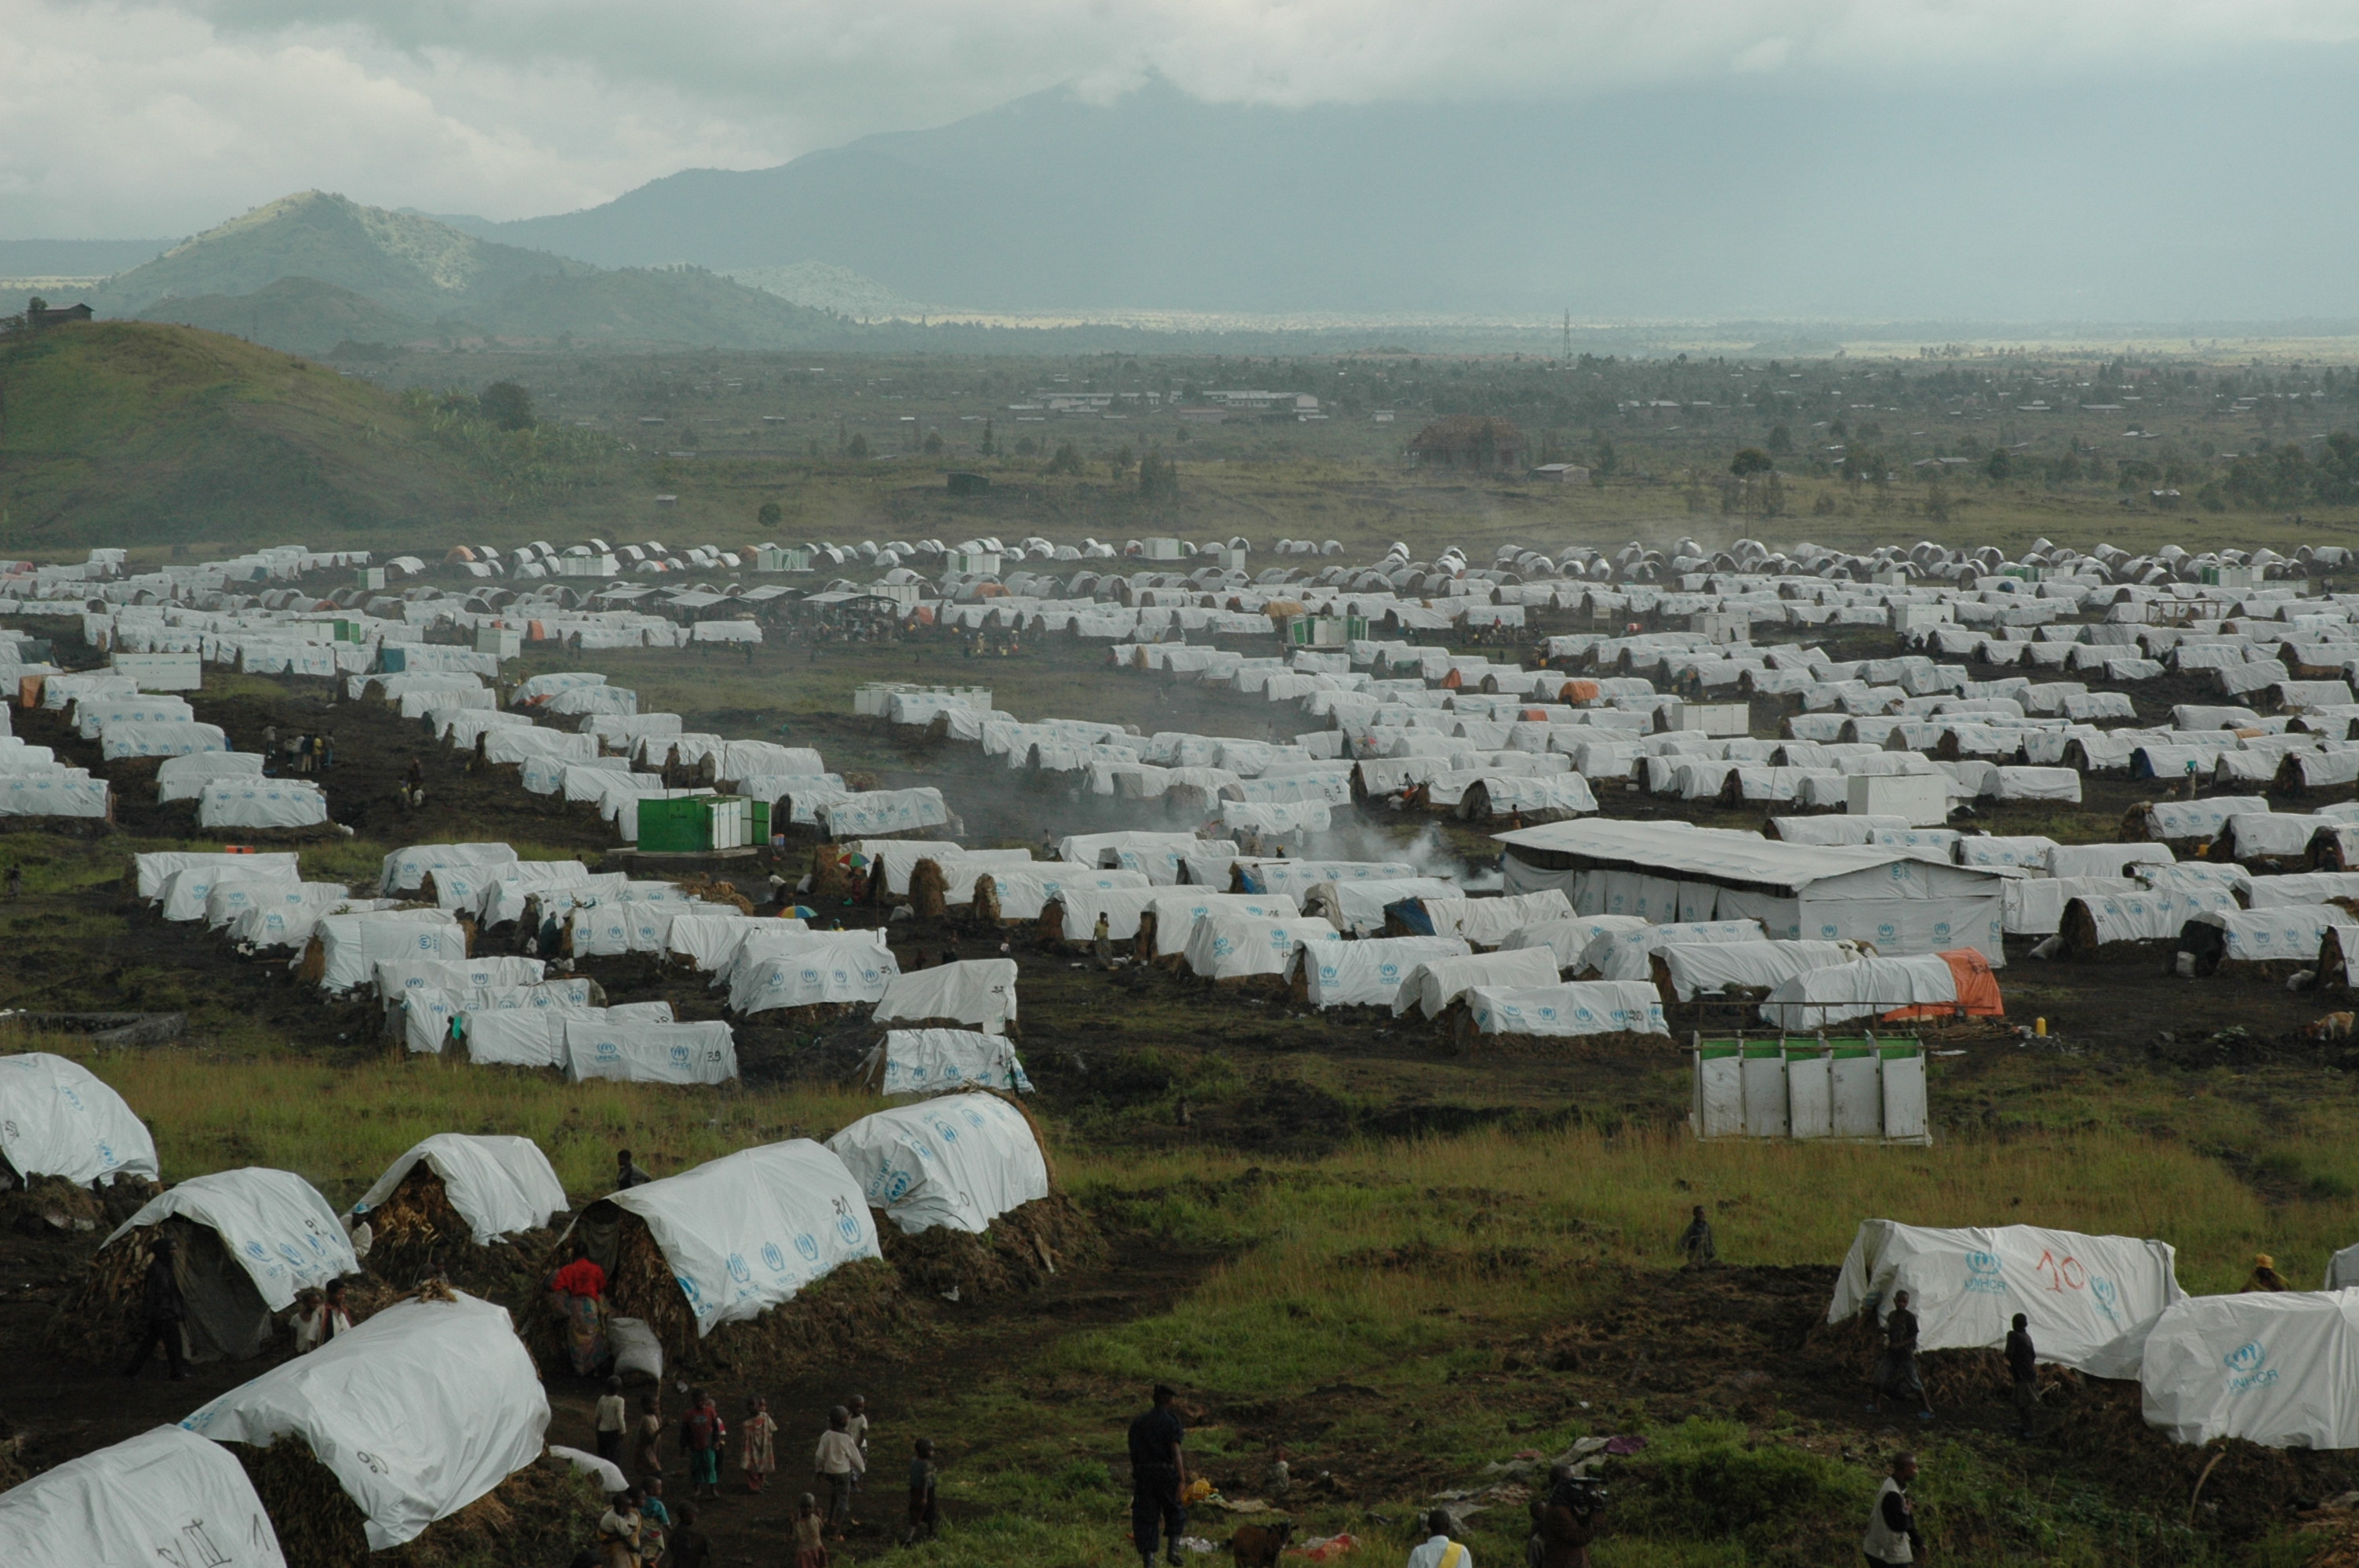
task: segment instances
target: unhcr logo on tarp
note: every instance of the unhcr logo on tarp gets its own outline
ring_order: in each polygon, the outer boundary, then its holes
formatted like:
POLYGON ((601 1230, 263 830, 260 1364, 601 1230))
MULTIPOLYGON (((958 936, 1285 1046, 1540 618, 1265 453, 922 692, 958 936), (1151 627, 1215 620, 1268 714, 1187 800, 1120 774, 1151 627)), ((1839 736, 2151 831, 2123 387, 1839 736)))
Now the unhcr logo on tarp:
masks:
POLYGON ((1969 1293, 2005 1294, 2007 1288, 2004 1278, 2002 1262, 1996 1255, 1987 1251, 1970 1251, 1965 1258, 1967 1272, 1964 1288, 1969 1293))
POLYGON ((2223 1358, 2223 1365, 2229 1374, 2226 1391, 2231 1394, 2239 1394, 2275 1384, 2279 1379, 2279 1370, 2267 1366, 2267 1351, 2256 1341, 2250 1341, 2239 1346, 2223 1358))

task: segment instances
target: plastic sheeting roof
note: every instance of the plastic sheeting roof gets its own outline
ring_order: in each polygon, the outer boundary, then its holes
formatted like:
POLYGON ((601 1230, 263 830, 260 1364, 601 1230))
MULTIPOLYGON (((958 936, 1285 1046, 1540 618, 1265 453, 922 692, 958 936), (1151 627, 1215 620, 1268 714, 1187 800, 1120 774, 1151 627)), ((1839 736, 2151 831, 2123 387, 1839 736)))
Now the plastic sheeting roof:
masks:
POLYGON ((489 1245, 516 1232, 538 1228, 568 1207, 567 1196, 545 1153, 528 1137, 442 1133, 429 1136, 397 1159, 353 1207, 354 1217, 363 1217, 387 1198, 419 1162, 424 1162, 441 1181, 452 1206, 468 1223, 475 1245, 489 1245))
POLYGON ((942 1227, 981 1235, 998 1216, 1050 1193, 1045 1157, 1024 1113, 992 1095, 971 1093, 875 1113, 841 1130, 827 1144, 863 1186, 869 1205, 884 1209, 906 1235, 942 1227))
POLYGON ((899 975, 888 983, 872 1015, 875 1022, 946 1021, 970 1025, 988 1035, 1004 1034, 1006 1024, 1017 1016, 1017 964, 1011 958, 961 961, 899 975))
POLYGON ((46 1052, 0 1056, 0 1158, 21 1176, 55 1175, 82 1185, 126 1174, 152 1180, 159 1177, 158 1156, 149 1130, 118 1093, 76 1062, 46 1052))
MULTIPOLYGON (((1793 895, 1819 881, 1883 867, 1912 858, 1901 849, 1864 846, 1816 846, 1790 844, 1736 830, 1693 827, 1666 832, 1669 824, 1601 820, 1549 824, 1493 836, 1495 840, 1511 846, 1573 856, 1597 864, 1626 867, 1667 877, 1765 887, 1793 895)), ((1955 868, 1971 876, 1973 869, 1955 868)))
POLYGON ((889 1031, 863 1064, 862 1077, 874 1077, 883 1097, 931 1096, 979 1085, 1006 1092, 1030 1093, 1033 1087, 1012 1045, 1004 1038, 969 1030, 935 1028, 889 1031))
POLYGON ((8 1543, 11 1568, 97 1568, 103 1564, 201 1563, 206 1568, 287 1568, 274 1528, 244 1468, 227 1450, 179 1426, 164 1426, 61 1464, 0 1496, 0 1538, 8 1543))
POLYGON ((358 1272, 358 1264, 336 1215, 322 1196, 297 1173, 266 1168, 246 1167, 199 1175, 176 1185, 148 1202, 105 1239, 110 1244, 132 1229, 179 1216, 213 1229, 251 1279, 266 1307, 275 1312, 290 1305, 299 1289, 323 1286, 335 1278, 358 1272))
POLYGON ((504 1309, 462 1293, 451 1302, 413 1301, 397 1304, 212 1401, 180 1423, 206 1438, 266 1447, 283 1433, 300 1436, 364 1514, 369 1548, 381 1552, 414 1539, 434 1522, 470 1504, 539 1457, 550 1411, 534 1365, 504 1309))
POLYGON ((701 1338, 726 1323, 748 1320, 788 1300, 844 1263, 881 1256, 875 1226, 859 1184, 836 1153, 811 1140, 798 1139, 740 1151, 679 1173, 613 1194, 608 1200, 642 1219, 669 1265, 694 1315, 701 1338))

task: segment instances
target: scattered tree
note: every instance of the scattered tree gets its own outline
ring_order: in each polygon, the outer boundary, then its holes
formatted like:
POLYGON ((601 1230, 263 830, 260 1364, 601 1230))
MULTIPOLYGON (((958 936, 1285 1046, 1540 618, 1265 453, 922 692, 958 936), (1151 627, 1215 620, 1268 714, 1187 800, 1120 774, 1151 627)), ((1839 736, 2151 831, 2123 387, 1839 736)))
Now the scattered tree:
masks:
POLYGON ((1016 455, 1027 458, 1037 455, 1039 449, 1034 439, 1027 436, 1019 436, 1015 444, 1016 455))
POLYGON ((2014 467, 2010 455, 2004 447, 1993 447, 1983 466, 1984 473, 1993 484, 2003 482, 2012 475, 2014 467))
POLYGON ((845 449, 846 455, 855 460, 866 460, 870 455, 870 449, 864 434, 855 433, 851 438, 845 449))
POLYGON ((1118 485, 1124 481, 1135 463, 1135 456, 1132 449, 1126 443, 1110 460, 1109 467, 1112 479, 1118 485))
POLYGON ((1048 463, 1046 471, 1051 474, 1063 474, 1078 476, 1084 471, 1083 460, 1075 444, 1069 440, 1059 444, 1048 463))
POLYGON ((1138 465, 1138 490, 1141 496, 1150 500, 1176 497, 1180 489, 1176 463, 1163 454, 1158 447, 1152 447, 1138 465))
POLYGON ((777 501, 766 501, 757 509, 757 525, 765 529, 774 529, 783 521, 783 509, 777 501))
POLYGON ((939 430, 929 430, 923 444, 923 449, 928 456, 940 456, 945 449, 943 439, 939 430))
POLYGON ((499 381, 484 388, 478 400, 482 414, 502 430, 519 430, 531 427, 536 423, 531 396, 527 388, 513 381, 499 381))
POLYGON ((1785 423, 1779 422, 1771 427, 1767 439, 1767 450, 1771 457, 1790 456, 1794 449, 1790 430, 1785 423))
POLYGON ((1735 453, 1730 463, 1730 472, 1740 480, 1746 479, 1754 475, 1771 471, 1774 466, 1770 456, 1759 448, 1744 448, 1735 453))
POLYGON ((987 457, 995 455, 996 451, 993 421, 986 416, 984 429, 982 435, 979 450, 982 455, 987 457))

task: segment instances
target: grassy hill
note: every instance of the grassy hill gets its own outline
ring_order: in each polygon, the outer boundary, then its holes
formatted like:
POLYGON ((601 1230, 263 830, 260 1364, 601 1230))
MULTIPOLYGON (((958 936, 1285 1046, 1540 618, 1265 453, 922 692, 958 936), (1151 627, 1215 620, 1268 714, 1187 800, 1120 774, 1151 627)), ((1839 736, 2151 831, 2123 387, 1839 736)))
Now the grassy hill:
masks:
POLYGON ((80 545, 219 544, 336 538, 367 546, 448 539, 467 524, 525 517, 612 481, 606 442, 558 426, 506 433, 472 416, 470 406, 413 393, 400 396, 306 360, 197 329, 150 323, 95 322, 0 339, 0 547, 34 552, 80 545))
POLYGON ((140 319, 186 325, 247 339, 261 345, 310 356, 324 356, 343 341, 390 343, 414 341, 428 331, 425 324, 351 289, 309 277, 283 277, 247 295, 212 294, 160 299, 139 313, 140 319))

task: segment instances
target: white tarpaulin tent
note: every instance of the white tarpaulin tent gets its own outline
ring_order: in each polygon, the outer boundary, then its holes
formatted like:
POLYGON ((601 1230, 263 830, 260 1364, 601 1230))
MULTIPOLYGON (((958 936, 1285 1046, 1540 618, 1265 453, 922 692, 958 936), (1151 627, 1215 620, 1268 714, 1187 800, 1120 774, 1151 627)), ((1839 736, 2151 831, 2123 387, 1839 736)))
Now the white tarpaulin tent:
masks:
POLYGON ((1923 954, 1973 946, 1995 968, 2004 966, 2002 874, 1989 869, 1935 864, 1904 846, 1808 846, 1767 839, 1749 833, 1657 822, 1587 820, 1557 823, 1495 836, 1506 848, 1502 868, 1505 890, 1513 894, 1554 887, 1567 892, 1578 914, 1639 914, 1655 922, 1756 919, 1773 938, 1865 941, 1886 955, 1923 954))
POLYGON ((2083 1234, 2024 1226, 1928 1229, 1882 1218, 1862 1222, 1841 1271, 1828 1314, 1829 1324, 1845 1323, 1872 1303, 1880 1323, 1896 1291, 1906 1289, 1919 1320, 1919 1349, 2000 1348, 2016 1313, 2024 1313, 2041 1360, 2087 1371, 2096 1352, 2184 1296, 2175 1278, 2175 1250, 2165 1241, 2083 1234))
POLYGON ((291 882, 300 881, 299 857, 296 852, 242 853, 184 851, 164 851, 135 854, 134 864, 137 897, 150 902, 159 897, 165 882, 173 873, 193 868, 211 868, 216 874, 212 880, 233 874, 243 880, 282 880, 291 882))
POLYGON ((478 867, 515 862, 518 858, 514 849, 505 843, 419 844, 386 855, 380 875, 380 890, 386 894, 413 892, 421 886, 426 876, 444 865, 478 867))
POLYGON ((197 826, 203 831, 223 828, 289 828, 317 826, 330 820, 325 797, 317 785, 304 780, 221 779, 207 782, 198 797, 197 826))
POLYGON ((930 1096, 979 1085, 1006 1092, 1030 1093, 1033 1087, 1011 1044, 1003 1038, 969 1030, 932 1028, 890 1031, 863 1062, 858 1076, 862 1082, 874 1084, 882 1096, 930 1096))
POLYGON ((416 1301, 397 1304, 203 1406, 180 1424, 206 1438, 266 1447, 283 1434, 297 1435, 332 1473, 364 1517, 366 1542, 375 1552, 412 1541, 434 1522, 465 1507, 540 1456, 550 1411, 534 1366, 505 1309, 462 1293, 451 1302, 416 1301))
POLYGON ((1143 872, 1153 886, 1173 886, 1179 880, 1182 860, 1188 856, 1223 849, 1234 858, 1238 847, 1234 842, 1208 843, 1191 833, 1133 831, 1070 836, 1057 845, 1060 860, 1104 868, 1111 860, 1114 868, 1143 872))
POLYGON ((2339 1250, 2330 1258, 2325 1274, 2323 1289, 2332 1291, 2359 1287, 2359 1245, 2339 1250))
POLYGON ((460 990, 536 986, 544 980, 547 966, 540 958, 512 956, 492 956, 455 960, 433 959, 378 961, 372 966, 371 979, 381 1000, 390 1000, 397 995, 436 990, 460 990))
MULTIPOLYGON (((734 908, 688 908, 675 914, 665 929, 663 953, 701 972, 713 973, 725 966, 741 946, 756 918, 734 908)), ((797 919, 789 924, 788 929, 808 929, 806 924, 797 919)))
MULTIPOLYGON (((251 871, 234 864, 189 866, 171 872, 161 883, 157 897, 160 917, 170 922, 192 921, 207 915, 208 901, 215 886, 275 884, 291 888, 302 887, 295 870, 274 863, 251 871)), ((236 857, 232 860, 255 860, 261 857, 236 857)))
POLYGON ((872 1016, 875 1022, 906 1022, 911 1023, 944 1022, 969 1026, 989 1035, 1000 1035, 1017 1015, 1017 964, 1011 958, 961 961, 899 975, 889 982, 872 1016))
MULTIPOLYGON (((1227 915, 1258 920, 1293 920, 1302 915, 1290 895, 1227 893, 1181 888, 1152 890, 1142 913, 1154 918, 1154 957, 1175 957, 1184 956, 1196 922, 1215 912, 1227 915)), ((1091 932, 1085 931, 1072 940, 1087 939, 1091 932)), ((1136 935, 1139 925, 1134 921, 1131 935, 1136 935)), ((1110 936, 1116 922, 1109 918, 1110 936)))
POLYGON ((545 1154, 531 1139, 518 1136, 442 1133, 429 1136, 396 1160, 352 1208, 359 1218, 390 1196, 415 1166, 422 1162, 440 1179, 452 1207, 467 1221, 476 1245, 490 1245, 517 1232, 538 1228, 569 1206, 566 1195, 545 1154))
POLYGON ((1772 989, 1805 972, 1854 961, 1861 956, 1854 944, 1798 941, 1685 945, 1668 945, 1658 950, 1671 985, 1671 1000, 1692 1001, 1699 993, 1718 992, 1730 986, 1746 989, 1772 989))
POLYGON ((1601 935, 1643 929, 1648 925, 1641 916, 1591 915, 1543 921, 1527 925, 1509 935, 1500 946, 1508 950, 1534 947, 1548 947, 1555 956, 1560 971, 1579 968, 1592 944, 1601 935))
POLYGON ((471 1065, 562 1068, 566 1063, 565 1029, 571 1021, 669 1023, 675 1020, 669 1002, 661 1000, 630 1003, 606 1009, 594 1008, 587 1001, 586 982, 551 981, 533 991, 554 991, 577 983, 584 984, 580 996, 561 994, 549 1004, 513 1005, 514 994, 495 994, 485 1005, 467 1004, 460 1009, 462 1041, 471 1065))
POLYGON ((1182 952, 1181 965, 1191 974, 1219 981, 1236 980, 1256 976, 1283 976, 1289 971, 1297 946, 1342 943, 1341 935, 1326 921, 1308 917, 1258 918, 1214 909, 1194 922, 1182 952))
MULTIPOLYGON (((316 908, 322 911, 350 902, 350 892, 342 884, 321 882, 256 882, 225 880, 216 882, 204 898, 201 914, 209 929, 219 930, 235 924, 253 910, 297 911, 316 908)), ((168 888, 164 907, 168 912, 178 901, 178 888, 168 888)), ((174 880, 176 883, 189 874, 185 872, 174 880)))
POLYGON ((1531 893, 1482 898, 1455 897, 1420 900, 1418 906, 1431 926, 1431 935, 1460 935, 1477 947, 1496 947, 1524 926, 1572 918, 1574 914, 1563 892, 1552 888, 1531 893))
POLYGON ((1651 984, 1631 981, 1588 981, 1512 987, 1474 986, 1464 993, 1473 1027, 1482 1034, 1563 1037, 1611 1033, 1669 1033, 1659 997, 1651 984))
POLYGON ((1386 908, 1403 900, 1457 900, 1462 892, 1456 884, 1441 878, 1419 877, 1397 881, 1323 882, 1311 885, 1303 897, 1303 913, 1325 918, 1341 931, 1365 935, 1381 930, 1386 923, 1386 908))
POLYGON ((1639 980, 1650 978, 1652 956, 1665 946, 1759 943, 1767 938, 1758 920, 1739 919, 1636 925, 1602 933, 1582 956, 1580 968, 1607 980, 1639 980))
POLYGON ((878 1112, 854 1122, 828 1141, 827 1147, 842 1160, 871 1206, 884 1210, 906 1235, 941 1227, 982 1235, 998 1215, 1050 1194, 1046 1161, 1030 1124, 1022 1112, 991 1094, 969 1093, 878 1112))
POLYGON ((2267 1446, 2322 1449, 2359 1449, 2359 1390, 2354 1390, 2354 1367, 2359 1367, 2359 1291, 2261 1292, 2180 1298, 2114 1346, 2111 1375, 2132 1376, 2126 1362, 2135 1354, 2145 1419, 2181 1443, 2199 1444, 2233 1437, 2267 1446))
POLYGON ((838 838, 913 831, 949 824, 951 817, 940 789, 926 786, 901 790, 857 792, 842 800, 821 804, 815 813, 820 826, 829 837, 838 838))
POLYGON ((298 1174, 266 1168, 246 1167, 193 1176, 152 1199, 107 1238, 110 1244, 134 1228, 180 1217, 213 1230, 252 1281, 265 1306, 274 1313, 291 1305, 297 1292, 358 1271, 358 1264, 338 1218, 324 1198, 298 1174))
POLYGON ((45 1175, 58 1176, 82 1186, 97 1181, 111 1184, 118 1173, 159 1180, 160 1172, 152 1135, 118 1093, 76 1062, 45 1052, 0 1056, 0 1183, 45 1175))
POLYGON ((779 1008, 877 1001, 900 971, 879 930, 838 933, 783 932, 773 937, 766 933, 745 939, 729 970, 731 1011, 743 1014, 779 1008))
POLYGON ((324 962, 320 989, 337 993, 370 983, 377 961, 430 959, 464 960, 467 957, 466 931, 448 911, 416 909, 322 916, 313 936, 321 945, 324 962))
POLYGON ((1903 957, 1865 957, 1804 971, 1778 984, 1759 1010, 1763 1022, 1789 1033, 1805 1034, 1854 1019, 1875 1016, 1907 1007, 1958 1001, 1956 974, 1938 954, 1903 957))
POLYGON ((570 1082, 596 1078, 681 1084, 718 1084, 736 1079, 738 1071, 731 1027, 726 1022, 660 1022, 616 1019, 609 1009, 602 1019, 568 1019, 564 1023, 565 1075, 570 1082))
POLYGON ((1554 986, 1560 979, 1552 951, 1545 948, 1527 948, 1461 957, 1429 959, 1410 970, 1393 1000, 1392 1011, 1397 1017, 1415 1008, 1430 1020, 1437 1016, 1458 996, 1476 986, 1506 989, 1554 986))
POLYGON ((1304 946, 1297 957, 1310 1004, 1321 1009, 1347 1005, 1392 1007, 1408 976, 1422 964, 1472 954, 1471 946, 1462 938, 1452 936, 1409 936, 1304 946))
POLYGON ((55 1466, 0 1496, 0 1542, 6 1543, 9 1568, 110 1568, 118 1564, 159 1564, 166 1568, 287 1568, 271 1520, 241 1465, 223 1448, 179 1426, 163 1426, 55 1466))
POLYGON ((641 1218, 690 1305, 701 1338, 724 1324, 755 1318, 847 1262, 881 1256, 873 1220, 859 1184, 837 1156, 818 1142, 800 1139, 739 1151, 680 1173, 615 1193, 607 1200, 641 1218))
POLYGON ((1149 891, 1150 885, 1144 872, 1122 870, 1096 871, 1067 867, 1058 862, 1038 862, 1020 868, 970 868, 965 897, 971 902, 976 883, 986 874, 991 879, 1000 917, 1003 921, 1037 920, 1049 903, 1085 891, 1149 891))
POLYGON ((258 753, 230 752, 203 752, 165 759, 157 773, 158 799, 160 804, 198 797, 204 784, 224 778, 261 778, 263 759, 258 753))

